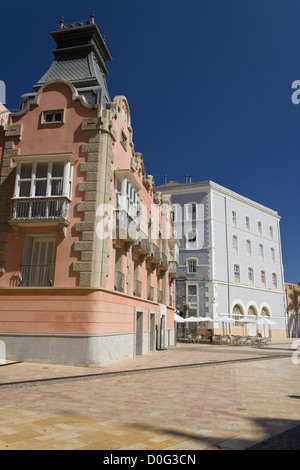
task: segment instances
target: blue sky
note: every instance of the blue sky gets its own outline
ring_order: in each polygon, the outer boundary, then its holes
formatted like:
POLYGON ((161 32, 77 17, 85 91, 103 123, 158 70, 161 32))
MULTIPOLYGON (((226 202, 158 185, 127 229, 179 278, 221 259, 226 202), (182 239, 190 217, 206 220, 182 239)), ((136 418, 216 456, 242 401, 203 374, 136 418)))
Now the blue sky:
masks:
POLYGON ((6 102, 10 109, 18 108, 20 95, 32 91, 32 87, 47 70, 52 61, 51 50, 56 47, 49 33, 58 28, 61 15, 68 22, 88 19, 91 11, 95 11, 97 26, 106 39, 113 61, 107 64, 109 74, 107 81, 111 97, 124 94, 128 99, 131 113, 135 150, 143 153, 148 174, 153 174, 157 185, 164 183, 164 173, 169 179, 184 182, 186 173, 192 176, 192 181, 211 180, 277 211, 281 217, 281 233, 285 280, 292 283, 300 282, 300 250, 299 246, 300 224, 299 208, 300 192, 300 106, 292 103, 292 82, 300 79, 300 5, 298 0, 180 0, 134 0, 107 2, 96 0, 83 2, 79 1, 52 0, 50 4, 27 0, 1 4, 1 57, 0 79, 6 82, 6 102))

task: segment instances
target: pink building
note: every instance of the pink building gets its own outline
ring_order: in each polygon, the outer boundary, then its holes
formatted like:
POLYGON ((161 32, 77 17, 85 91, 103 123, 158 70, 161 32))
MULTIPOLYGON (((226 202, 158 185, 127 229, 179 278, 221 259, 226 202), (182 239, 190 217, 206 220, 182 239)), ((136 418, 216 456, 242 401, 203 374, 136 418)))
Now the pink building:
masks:
POLYGON ((34 87, 34 92, 22 96, 20 111, 11 115, 8 125, 0 130, 1 179, 0 184, 0 340, 6 359, 38 362, 98 366, 158 349, 163 349, 174 343, 174 283, 177 261, 176 256, 177 242, 173 237, 173 228, 169 216, 170 196, 155 192, 154 178, 146 173, 142 154, 135 151, 129 106, 125 96, 118 96, 111 100, 106 85, 106 63, 112 58, 91 14, 90 21, 73 24, 60 23, 60 29, 51 34, 57 45, 51 67, 34 87))

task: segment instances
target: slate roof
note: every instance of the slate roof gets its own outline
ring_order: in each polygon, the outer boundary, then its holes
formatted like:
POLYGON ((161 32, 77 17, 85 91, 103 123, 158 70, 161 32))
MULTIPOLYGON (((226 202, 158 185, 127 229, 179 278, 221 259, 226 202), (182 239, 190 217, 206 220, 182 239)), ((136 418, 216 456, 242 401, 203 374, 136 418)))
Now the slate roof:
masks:
POLYGON ((92 95, 90 89, 86 96, 87 101, 95 104, 100 102, 104 105, 110 100, 105 77, 107 73, 105 64, 111 57, 104 40, 95 24, 88 22, 75 23, 71 25, 65 25, 61 20, 61 26, 59 30, 55 31, 51 34, 57 45, 56 50, 52 51, 54 55, 54 59, 48 70, 34 87, 36 91, 47 82, 58 79, 62 79, 71 82, 78 90, 81 94, 85 95, 84 89, 94 87, 96 92, 92 95))

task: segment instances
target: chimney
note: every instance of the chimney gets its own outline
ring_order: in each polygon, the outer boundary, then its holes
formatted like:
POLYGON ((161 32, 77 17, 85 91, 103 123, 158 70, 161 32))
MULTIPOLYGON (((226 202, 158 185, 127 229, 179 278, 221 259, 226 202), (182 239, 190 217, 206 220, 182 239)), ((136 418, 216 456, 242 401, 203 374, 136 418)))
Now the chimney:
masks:
POLYGON ((188 176, 186 173, 185 178, 185 183, 188 183, 188 176))
POLYGON ((189 176, 189 183, 193 182, 191 180, 191 176, 189 176))
POLYGON ((167 175, 164 175, 164 184, 167 184, 167 175))

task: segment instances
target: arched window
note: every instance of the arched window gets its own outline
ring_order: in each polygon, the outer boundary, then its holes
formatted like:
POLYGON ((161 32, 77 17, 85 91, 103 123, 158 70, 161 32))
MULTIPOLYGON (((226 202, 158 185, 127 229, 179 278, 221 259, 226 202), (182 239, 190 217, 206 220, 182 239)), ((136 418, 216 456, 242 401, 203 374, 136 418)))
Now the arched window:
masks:
POLYGON ((271 254, 271 261, 275 263, 275 250, 272 246, 270 250, 271 254))
POLYGON ((264 270, 261 270, 261 285, 262 287, 266 287, 266 274, 264 270))
POLYGON ((232 223, 235 227, 237 224, 237 218, 236 211, 232 211, 232 223))
POLYGON ((276 273, 272 273, 272 285, 274 289, 277 289, 278 285, 277 279, 277 275, 276 273))
POLYGON ((248 283, 249 285, 253 285, 254 283, 254 274, 253 269, 254 268, 250 267, 248 269, 248 283))
POLYGON ((270 313, 267 307, 263 307, 261 311, 261 316, 270 316, 270 313))
POLYGON ((232 315, 235 320, 239 320, 240 318, 244 316, 244 312, 242 308, 239 304, 236 304, 233 308, 232 315))
POLYGON ((252 305, 250 306, 249 306, 247 315, 250 316, 257 316, 257 312, 256 308, 252 305))
POLYGON ((238 252, 238 237, 235 235, 233 235, 232 242, 233 246, 233 250, 234 252, 238 252))
POLYGON ((269 234, 271 239, 273 239, 273 228, 270 224, 269 229, 269 234))
POLYGON ((261 221, 258 221, 257 225, 258 227, 258 234, 261 235, 262 235, 262 225, 261 221))
POLYGON ((246 230, 250 231, 250 219, 247 215, 245 218, 245 222, 246 230))
POLYGON ((247 256, 251 256, 251 241, 247 239, 246 242, 246 252, 247 256))
POLYGON ((264 248, 262 243, 260 243, 259 246, 259 256, 262 261, 264 258, 264 248))
POLYGON ((240 281, 240 266, 237 264, 235 264, 234 267, 234 281, 237 283, 241 282, 240 281))

